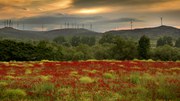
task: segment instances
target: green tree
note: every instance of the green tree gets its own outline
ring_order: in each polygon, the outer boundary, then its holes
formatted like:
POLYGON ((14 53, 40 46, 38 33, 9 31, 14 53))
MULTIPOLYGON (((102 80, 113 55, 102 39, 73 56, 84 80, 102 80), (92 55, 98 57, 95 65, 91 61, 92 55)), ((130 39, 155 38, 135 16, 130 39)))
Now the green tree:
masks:
POLYGON ((78 36, 73 36, 70 41, 71 45, 74 46, 78 46, 81 42, 81 38, 78 36))
POLYGON ((64 36, 60 36, 56 38, 53 40, 53 41, 58 44, 62 44, 67 42, 64 36))
POLYGON ((172 61, 180 60, 180 49, 178 48, 167 45, 165 45, 163 46, 158 47, 155 49, 154 50, 152 58, 155 60, 171 61, 174 60, 172 61))
POLYGON ((113 45, 111 44, 105 43, 107 44, 101 44, 103 45, 99 44, 92 47, 92 48, 94 56, 94 58, 100 60, 106 59, 110 59, 113 57, 110 55, 111 51, 112 50, 110 50, 113 45))
POLYGON ((139 41, 138 48, 138 53, 140 58, 143 59, 148 59, 149 58, 148 53, 149 55, 150 45, 150 39, 144 35, 144 36, 141 37, 139 41))
POLYGON ((83 37, 81 37, 81 42, 82 44, 86 44, 90 46, 91 46, 95 45, 96 41, 96 39, 93 35, 93 37, 89 37, 85 36, 83 37))
POLYGON ((100 40, 99 41, 100 44, 109 43, 113 43, 115 38, 116 37, 112 34, 104 34, 100 40))
POLYGON ((85 56, 83 52, 77 52, 73 55, 73 59, 71 60, 84 60, 84 58, 85 56))
POLYGON ((180 37, 176 40, 175 44, 175 48, 176 47, 180 48, 180 37))
POLYGON ((159 38, 157 41, 157 47, 167 45, 173 46, 173 41, 172 37, 166 36, 162 37, 164 38, 159 38))
POLYGON ((130 40, 126 40, 119 37, 117 37, 114 42, 114 45, 111 49, 111 53, 113 57, 113 59, 124 60, 130 60, 136 57, 137 55, 136 56, 137 50, 137 48, 136 43, 130 40))
POLYGON ((163 38, 159 38, 157 41, 157 46, 156 44, 157 47, 165 45, 164 44, 163 38))
POLYGON ((76 52, 75 47, 64 47, 62 51, 63 59, 63 60, 70 61, 68 60, 73 60, 74 59, 74 55, 76 52))
POLYGON ((12 40, 0 40, 0 61, 9 61, 13 60, 20 61, 37 61, 45 59, 52 60, 60 60, 61 57, 62 59, 62 50, 60 46, 57 47, 57 46, 51 44, 46 41, 41 41, 36 45, 34 45, 30 43, 21 42, 17 42, 12 40))
POLYGON ((79 52, 77 53, 82 52, 84 55, 84 57, 80 59, 83 60, 92 59, 93 57, 92 50, 91 52, 91 47, 85 44, 80 44, 80 45, 76 47, 76 52, 79 52))

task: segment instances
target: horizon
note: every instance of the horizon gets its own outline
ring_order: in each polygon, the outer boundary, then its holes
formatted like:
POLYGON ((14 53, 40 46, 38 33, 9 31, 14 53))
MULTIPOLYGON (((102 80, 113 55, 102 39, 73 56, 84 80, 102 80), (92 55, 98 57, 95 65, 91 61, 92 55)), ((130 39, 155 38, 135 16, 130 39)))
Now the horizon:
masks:
POLYGON ((0 14, 1 12, 0 21, 0 28, 4 27, 4 21, 10 20, 14 23, 14 28, 19 29, 31 30, 38 31, 45 30, 49 30, 67 28, 81 28, 90 29, 97 32, 103 32, 111 30, 123 29, 121 30, 131 29, 131 25, 132 29, 152 27, 157 26, 164 25, 173 26, 180 29, 180 24, 177 22, 180 22, 180 5, 179 7, 180 1, 178 0, 145 0, 147 1, 141 0, 110 0, 103 1, 101 0, 44 0, 28 0, 24 1, 20 0, 0 0, 0 14), (161 17, 164 18, 161 23, 161 17), (132 21, 132 25, 131 24, 132 21))
POLYGON ((21 29, 18 29, 14 27, 10 26, 12 27, 7 27, 7 26, 0 28, 1 29, 7 28, 11 28, 16 30, 25 31, 36 31, 43 32, 57 30, 69 30, 67 29, 81 30, 82 29, 91 31, 99 33, 105 33, 109 31, 132 31, 130 30, 134 31, 132 30, 143 29, 157 28, 164 26, 162 27, 169 27, 173 28, 180 29, 180 28, 173 26, 163 25, 159 25, 161 26, 155 26, 145 27, 137 28, 129 29, 131 28, 123 29, 113 29, 102 32, 94 31, 90 29, 82 28, 60 28, 62 29, 58 28, 60 29, 56 28, 58 29, 43 30, 42 29, 40 30, 29 30, 23 29, 25 30, 21 29))

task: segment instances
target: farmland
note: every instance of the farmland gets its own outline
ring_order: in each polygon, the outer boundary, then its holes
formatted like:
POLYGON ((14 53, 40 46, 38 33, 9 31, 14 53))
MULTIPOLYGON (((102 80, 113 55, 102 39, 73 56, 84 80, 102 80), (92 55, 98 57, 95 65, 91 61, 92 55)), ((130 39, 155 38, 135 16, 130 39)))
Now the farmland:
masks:
POLYGON ((135 60, 137 61, 88 61, 68 62, 50 61, 28 62, 0 62, 0 97, 1 101, 59 101, 176 101, 180 100, 180 62, 142 61, 135 60))

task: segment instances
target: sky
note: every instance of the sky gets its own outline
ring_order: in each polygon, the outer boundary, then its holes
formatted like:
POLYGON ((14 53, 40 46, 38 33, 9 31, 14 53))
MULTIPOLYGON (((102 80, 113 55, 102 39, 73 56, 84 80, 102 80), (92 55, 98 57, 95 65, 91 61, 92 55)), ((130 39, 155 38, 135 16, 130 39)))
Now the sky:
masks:
POLYGON ((13 23, 13 27, 20 29, 23 29, 23 24, 25 30, 51 30, 61 28, 84 28, 95 31, 102 32, 112 30, 130 29, 132 20, 133 29, 138 28, 149 27, 153 27, 160 26, 161 22, 160 18, 163 17, 163 24, 180 28, 180 0, 0 0, 0 27, 4 27, 4 21, 12 19, 13 23))

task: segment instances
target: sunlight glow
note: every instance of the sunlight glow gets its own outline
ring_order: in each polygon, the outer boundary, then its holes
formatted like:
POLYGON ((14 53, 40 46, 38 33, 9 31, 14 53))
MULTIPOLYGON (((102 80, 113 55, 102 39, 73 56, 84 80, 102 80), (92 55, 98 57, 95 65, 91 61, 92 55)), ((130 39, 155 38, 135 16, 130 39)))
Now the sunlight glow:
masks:
POLYGON ((93 14, 102 13, 106 11, 106 9, 104 8, 96 8, 92 9, 82 9, 77 12, 77 13, 84 14, 93 14))

